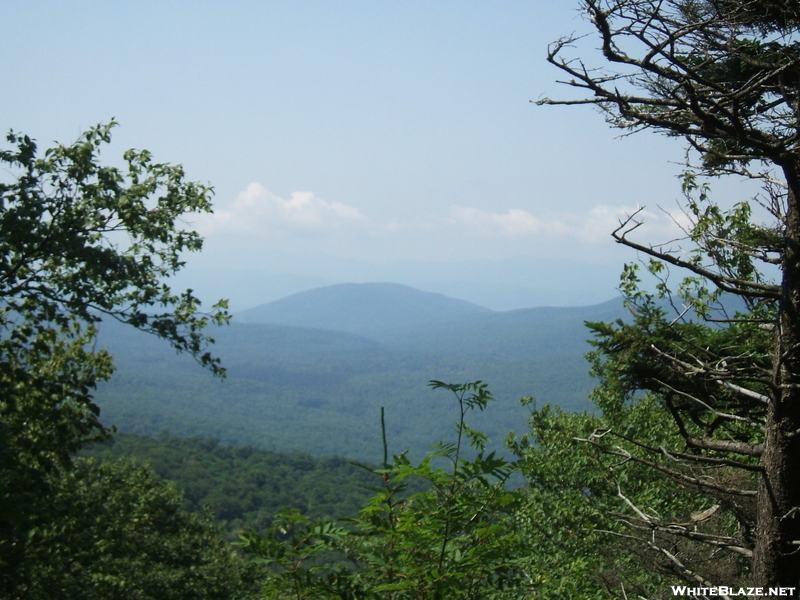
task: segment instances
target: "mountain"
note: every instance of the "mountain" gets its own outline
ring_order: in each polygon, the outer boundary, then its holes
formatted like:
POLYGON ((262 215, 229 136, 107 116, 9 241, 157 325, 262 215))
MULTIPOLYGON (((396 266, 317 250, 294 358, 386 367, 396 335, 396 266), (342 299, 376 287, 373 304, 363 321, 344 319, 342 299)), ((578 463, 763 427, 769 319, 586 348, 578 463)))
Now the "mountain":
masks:
POLYGON ((379 336, 382 341, 394 347, 423 349, 427 352, 463 355, 483 355, 513 357, 527 357, 568 353, 577 353, 581 356, 588 351, 586 321, 610 321, 624 316, 620 299, 614 299, 601 304, 585 307, 544 307, 485 313, 464 316, 422 327, 413 327, 401 332, 391 332, 379 336))
POLYGON ((402 286, 377 285, 335 286, 285 298, 278 318, 316 324, 318 328, 269 323, 242 322, 239 314, 231 325, 210 332, 216 339, 214 354, 221 357, 228 372, 226 380, 216 380, 186 356, 178 355, 160 340, 112 322, 102 324, 100 342, 114 354, 118 371, 95 394, 103 422, 129 432, 152 435, 168 429, 173 435, 217 437, 223 444, 247 444, 280 451, 304 451, 316 454, 335 454, 372 462, 380 460, 381 446, 379 419, 381 407, 385 407, 390 452, 397 453, 410 448, 412 456, 421 456, 429 445, 447 437, 456 415, 456 404, 444 391, 432 392, 426 384, 433 379, 456 383, 479 380, 487 382, 498 401, 469 419, 470 424, 488 434, 498 448, 509 430, 525 431, 528 411, 517 402, 521 396, 534 396, 539 404, 550 402, 571 411, 589 408, 587 397, 593 385, 583 356, 589 349, 585 320, 613 320, 626 314, 619 300, 581 308, 542 308, 495 312, 435 294, 417 293, 402 286), (331 309, 337 301, 347 312, 346 319, 331 309), (381 306, 381 294, 391 295, 389 306, 381 306), (399 314, 388 324, 377 316, 399 314), (321 308, 308 299, 328 299, 321 308), (425 320, 438 313, 440 320, 425 320), (335 329, 346 327, 360 334, 335 329))
POLYGON ((492 313, 487 308, 440 294, 421 291, 408 286, 392 283, 345 283, 308 290, 235 314, 236 321, 242 323, 263 323, 335 330, 374 337, 379 332, 399 332, 412 328, 451 321, 462 317, 492 313))
POLYGON ((600 257, 582 257, 581 261, 552 257, 517 256, 512 258, 450 261, 398 261, 389 263, 331 256, 319 256, 311 263, 288 254, 272 253, 256 266, 234 256, 220 262, 207 260, 211 256, 203 253, 193 257, 173 281, 173 289, 192 288, 198 297, 210 300, 226 297, 235 313, 303 291, 344 282, 365 282, 390 281, 430 292, 435 292, 481 305, 497 311, 502 311, 539 306, 587 305, 614 295, 621 264, 615 259, 605 261, 600 257))

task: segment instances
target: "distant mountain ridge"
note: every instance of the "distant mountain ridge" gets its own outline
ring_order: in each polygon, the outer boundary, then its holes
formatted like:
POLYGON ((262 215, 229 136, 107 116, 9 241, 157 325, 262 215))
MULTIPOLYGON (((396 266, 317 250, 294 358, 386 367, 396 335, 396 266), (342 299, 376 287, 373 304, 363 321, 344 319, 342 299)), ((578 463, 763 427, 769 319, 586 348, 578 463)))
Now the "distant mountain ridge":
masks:
POLYGON ((238 323, 259 323, 334 330, 373 337, 376 332, 399 332, 420 326, 457 320, 463 317, 493 313, 490 309, 475 304, 436 293, 426 292, 404 285, 392 283, 347 283, 317 288, 299 293, 237 313, 234 318, 238 323))
POLYGON ((431 443, 446 437, 457 410, 446 394, 431 392, 426 383, 433 379, 456 383, 479 380, 487 382, 499 401, 470 419, 470 424, 490 435, 496 450, 509 430, 525 431, 528 411, 516 401, 522 396, 534 396, 540 405, 548 401, 569 411, 591 408, 587 397, 593 385, 584 356, 590 348, 584 321, 610 321, 631 316, 619 299, 585 307, 548 307, 496 312, 470 303, 393 284, 354 284, 320 288, 265 305, 264 311, 244 311, 252 319, 273 319, 271 323, 246 322, 240 312, 229 326, 208 332, 217 340, 211 352, 221 358, 229 376, 223 381, 215 380, 185 356, 177 356, 164 342, 113 322, 102 322, 100 345, 109 347, 118 369, 110 381, 100 386, 95 396, 105 425, 117 424, 122 431, 153 435, 167 429, 174 435, 216 437, 224 444, 248 444, 280 451, 300 450, 316 454, 336 454, 362 460, 378 460, 382 446, 378 418, 382 407, 386 407, 386 428, 392 453, 410 449, 412 456, 420 456, 431 443))
POLYGON ((576 353, 581 356, 588 348, 586 341, 590 336, 585 321, 612 321, 624 316, 621 299, 613 299, 600 304, 583 307, 542 307, 476 314, 430 325, 424 328, 410 328, 406 331, 383 336, 381 341, 393 347, 423 349, 428 352, 446 352, 464 355, 485 355, 515 357, 528 357, 566 353, 576 353))

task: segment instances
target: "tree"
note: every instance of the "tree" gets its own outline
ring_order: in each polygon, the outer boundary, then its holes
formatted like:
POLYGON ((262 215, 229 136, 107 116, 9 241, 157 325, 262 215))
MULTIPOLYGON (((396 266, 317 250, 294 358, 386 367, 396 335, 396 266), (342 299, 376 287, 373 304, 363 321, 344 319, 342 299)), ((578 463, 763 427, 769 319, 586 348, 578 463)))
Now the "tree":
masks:
POLYGON ((389 599, 397 600, 513 598, 527 596, 527 579, 518 559, 522 554, 519 534, 512 517, 522 497, 519 492, 506 489, 505 484, 516 465, 485 451, 486 437, 466 424, 465 415, 472 410, 483 410, 493 398, 485 383, 447 384, 433 380, 430 386, 451 391, 459 403, 460 416, 455 428, 456 440, 451 443, 440 443, 416 466, 403 453, 389 462, 384 433, 384 456, 380 469, 368 468, 381 483, 355 519, 346 520, 344 526, 331 522, 315 522, 292 510, 280 512, 266 536, 251 532, 243 539, 249 551, 269 565, 273 574, 266 579, 265 596, 271 598, 389 599), (413 490, 414 481, 424 483, 423 489, 413 490), (467 442, 472 448, 473 458, 467 458, 467 442))
POLYGON ((71 146, 58 145, 39 156, 36 145, 29 137, 10 133, 7 138, 13 149, 0 151, 5 180, 0 180, 0 478, 2 485, 0 527, 0 583, 7 591, 17 584, 30 528, 49 517, 50 473, 69 465, 71 454, 86 443, 109 434, 99 421, 99 409, 92 401, 91 390, 114 369, 107 351, 95 348, 96 322, 111 317, 166 339, 179 351, 186 351, 219 376, 224 371, 206 347, 213 340, 202 332, 210 322, 223 323, 228 319, 223 301, 206 314, 199 313, 200 304, 190 291, 175 295, 165 281, 182 267, 181 252, 200 250, 202 241, 195 232, 180 228, 179 221, 189 213, 210 211, 210 187, 185 181, 182 167, 152 162, 149 152, 130 150, 124 154, 124 170, 99 164, 100 147, 109 142, 113 122, 90 130, 71 146))
POLYGON ((54 518, 36 524, 29 535, 36 542, 28 545, 25 560, 19 567, 25 571, 24 584, 17 588, 13 597, 28 600, 64 599, 99 600, 110 598, 138 598, 142 600, 204 600, 242 598, 244 593, 255 589, 256 570, 234 551, 221 537, 210 512, 190 513, 182 509, 183 498, 174 485, 162 479, 149 468, 124 459, 100 464, 79 459, 71 469, 49 474, 53 489, 54 518))
MULTIPOLYGON (((748 560, 749 578, 755 586, 800 586, 800 301, 800 121, 800 46, 797 41, 800 11, 795 2, 706 0, 583 0, 582 7, 596 29, 605 66, 598 69, 568 55, 575 38, 564 38, 551 46, 548 59, 570 77, 565 83, 588 95, 575 99, 542 99, 541 104, 589 104, 602 110, 611 125, 630 132, 651 129, 687 140, 691 161, 684 176, 688 222, 684 240, 652 245, 633 239, 641 220, 634 213, 614 233, 615 240, 649 258, 648 269, 661 280, 654 295, 641 292, 635 268, 626 267, 622 289, 635 317, 632 323, 593 326, 597 337, 596 371, 605 384, 598 393, 609 411, 620 410, 643 390, 657 395, 683 447, 637 444, 637 437, 612 428, 597 431, 586 440, 624 462, 646 465, 699 494, 732 517, 725 533, 700 540, 748 560), (725 208, 711 201, 703 177, 738 176, 760 181, 764 189, 756 199, 768 217, 762 222, 755 218, 750 201, 725 208), (690 275, 673 291, 667 280, 669 266, 685 269, 690 275), (681 300, 677 316, 668 314, 661 302, 681 300), (691 321, 699 318, 713 319, 711 326, 691 321), (635 450, 617 449, 622 439, 635 450)), ((692 528, 661 521, 632 503, 626 508, 636 527, 670 533, 673 538, 692 539, 692 528)), ((703 574, 673 556, 673 568, 689 581, 707 581, 703 574)), ((667 546, 657 546, 654 551, 669 555, 667 546)))
MULTIPOLYGON (((528 483, 524 504, 516 514, 526 550, 526 571, 531 575, 531 586, 537 596, 555 599, 590 598, 660 598, 668 588, 666 582, 672 573, 642 568, 643 564, 660 566, 645 542, 633 543, 630 529, 621 516, 619 490, 623 488, 628 499, 668 519, 674 515, 683 515, 697 502, 654 471, 643 465, 629 464, 623 469, 614 466, 619 460, 597 451, 591 445, 576 443, 576 439, 587 438, 598 429, 611 426, 622 431, 634 429, 641 434, 639 442, 662 443, 670 426, 656 401, 634 403, 616 420, 594 412, 572 413, 546 405, 531 412, 530 432, 507 442, 520 458, 519 466, 528 483)), ((734 578, 726 578, 726 584, 734 585, 734 578)), ((620 446, 636 449, 622 442, 620 446)))

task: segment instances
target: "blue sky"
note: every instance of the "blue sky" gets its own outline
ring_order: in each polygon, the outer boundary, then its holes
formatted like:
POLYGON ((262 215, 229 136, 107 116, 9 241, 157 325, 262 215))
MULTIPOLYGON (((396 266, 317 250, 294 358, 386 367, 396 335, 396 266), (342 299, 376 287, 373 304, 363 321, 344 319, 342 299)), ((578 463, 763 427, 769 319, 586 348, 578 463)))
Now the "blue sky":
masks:
MULTIPOLYGON (((560 73, 544 61, 548 43, 573 32, 590 31, 573 2, 370 1, 108 2, 4 2, 1 45, 5 63, 0 72, 0 126, 29 134, 43 144, 74 141, 83 129, 114 117, 118 122, 110 163, 127 147, 149 148, 157 160, 184 164, 188 177, 214 185, 216 213, 193 223, 207 237, 204 254, 190 258, 188 270, 179 280, 210 299, 227 296, 238 310, 313 286, 346 281, 396 281, 505 309, 546 304, 587 304, 612 297, 621 263, 636 257, 613 243, 609 234, 618 219, 639 204, 648 206, 648 235, 655 241, 675 234, 674 223, 658 207, 673 209, 680 192, 676 176, 683 153, 681 143, 648 132, 620 139, 591 108, 538 107, 530 102, 544 95, 565 97, 571 90, 556 83, 560 73)), ((589 53, 595 44, 588 39, 579 51, 589 53)))

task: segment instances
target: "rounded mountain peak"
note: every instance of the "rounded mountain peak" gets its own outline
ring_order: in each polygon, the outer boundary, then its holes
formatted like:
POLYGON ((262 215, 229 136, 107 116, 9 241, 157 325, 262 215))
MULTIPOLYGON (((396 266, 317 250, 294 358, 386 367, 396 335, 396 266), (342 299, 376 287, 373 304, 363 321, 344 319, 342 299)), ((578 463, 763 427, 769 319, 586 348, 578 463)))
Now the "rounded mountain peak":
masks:
POLYGON ((343 283, 300 292, 278 300, 243 311, 234 315, 237 322, 266 323, 335 330, 371 336, 389 331, 395 331, 431 323, 438 323, 457 319, 463 316, 493 312, 484 307, 437 293, 426 292, 405 285, 393 283, 343 283))

